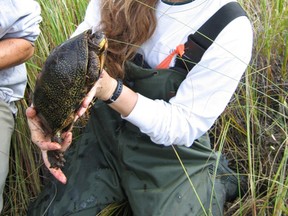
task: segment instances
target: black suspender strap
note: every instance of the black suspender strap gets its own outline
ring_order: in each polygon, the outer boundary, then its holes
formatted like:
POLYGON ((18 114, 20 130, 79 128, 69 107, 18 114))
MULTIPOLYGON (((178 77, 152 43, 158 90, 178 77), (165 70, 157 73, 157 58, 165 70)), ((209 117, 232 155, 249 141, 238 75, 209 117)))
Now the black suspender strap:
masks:
POLYGON ((213 42, 218 35, 224 28, 228 24, 237 17, 242 16, 246 16, 245 12, 240 5, 236 2, 230 2, 225 5, 221 8, 211 17, 193 34, 189 34, 187 41, 184 45, 185 46, 184 53, 182 57, 177 56, 175 63, 175 67, 185 69, 189 72, 201 59, 205 52, 213 42))

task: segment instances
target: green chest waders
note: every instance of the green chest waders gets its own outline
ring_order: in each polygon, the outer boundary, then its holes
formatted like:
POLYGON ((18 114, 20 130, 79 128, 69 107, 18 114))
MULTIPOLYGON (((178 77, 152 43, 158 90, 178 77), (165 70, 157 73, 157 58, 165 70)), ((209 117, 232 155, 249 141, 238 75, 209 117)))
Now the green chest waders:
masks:
MULTIPOLYGON (((147 135, 141 133, 139 129, 128 122, 122 120, 120 116, 104 103, 99 101, 95 105, 91 111, 91 116, 84 132, 78 142, 72 145, 66 156, 68 162, 65 166, 64 171, 68 178, 67 185, 62 185, 53 179, 30 208, 28 216, 39 215, 47 210, 47 216, 70 215, 92 216, 111 203, 119 201, 128 200, 134 215, 139 216, 160 216, 202 215, 209 214, 210 209, 216 208, 215 212, 222 212, 223 199, 219 209, 212 193, 212 182, 209 168, 216 163, 217 155, 211 150, 209 139, 202 137, 203 142, 195 142, 191 148, 174 146, 190 177, 188 178, 185 174, 172 147, 166 147, 153 143, 147 135)), ((180 75, 169 69, 162 69, 156 79, 165 79, 171 72, 168 85, 177 87, 180 75), (175 75, 177 76, 175 86, 172 80, 175 75)), ((135 82, 135 86, 140 89, 143 84, 153 89, 152 93, 159 92, 167 93, 162 89, 157 89, 158 84, 154 82, 150 83, 149 78, 140 79, 142 84, 135 82)), ((143 72, 143 69, 131 63, 130 67, 136 72, 133 76, 143 72)))

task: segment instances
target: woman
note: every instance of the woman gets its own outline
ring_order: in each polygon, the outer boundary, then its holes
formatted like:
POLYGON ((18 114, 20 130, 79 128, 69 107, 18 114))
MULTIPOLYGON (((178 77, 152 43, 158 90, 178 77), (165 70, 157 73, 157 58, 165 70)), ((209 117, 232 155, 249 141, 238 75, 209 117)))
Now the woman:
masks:
POLYGON ((92 0, 88 6, 84 22, 80 24, 73 36, 95 26, 101 28, 110 40, 106 63, 106 67, 96 85, 87 96, 78 112, 81 117, 94 96, 99 99, 91 110, 91 117, 78 143, 70 148, 66 155, 67 161, 63 170, 50 168, 47 158, 47 150, 60 149, 65 151, 71 142, 73 135, 69 132, 63 135, 65 138, 61 146, 42 134, 38 127, 40 124, 33 107, 26 109, 33 140, 41 149, 46 166, 61 183, 55 182, 46 188, 30 209, 29 215, 38 215, 44 211, 51 215, 95 215, 111 203, 127 200, 134 215, 201 215, 205 214, 222 215, 225 201, 235 199, 239 192, 237 177, 227 166, 225 160, 220 153, 212 150, 206 133, 226 107, 238 84, 251 58, 252 42, 252 27, 246 16, 241 16, 228 23, 205 53, 198 64, 187 70, 175 67, 175 60, 183 54, 178 45, 185 44, 188 36, 193 33, 217 11, 231 0, 145 0, 104 0, 100 1, 92 0), (187 73, 168 79, 176 89, 166 89, 161 81, 154 82, 155 76, 149 76, 150 73, 168 74, 181 74, 183 70, 187 73), (176 50, 180 50, 177 56, 168 55, 176 50), (181 166, 177 156, 179 156, 185 168, 181 166), (180 83, 179 76, 184 76, 180 83), (143 73, 149 75, 143 77, 143 73))

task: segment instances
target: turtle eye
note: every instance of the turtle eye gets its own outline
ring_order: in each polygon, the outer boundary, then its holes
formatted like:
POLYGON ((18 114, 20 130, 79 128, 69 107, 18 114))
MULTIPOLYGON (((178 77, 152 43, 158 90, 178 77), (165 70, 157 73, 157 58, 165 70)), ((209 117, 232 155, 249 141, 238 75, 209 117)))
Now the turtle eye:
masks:
POLYGON ((96 32, 95 34, 95 38, 98 40, 102 38, 103 37, 103 33, 101 32, 96 32))

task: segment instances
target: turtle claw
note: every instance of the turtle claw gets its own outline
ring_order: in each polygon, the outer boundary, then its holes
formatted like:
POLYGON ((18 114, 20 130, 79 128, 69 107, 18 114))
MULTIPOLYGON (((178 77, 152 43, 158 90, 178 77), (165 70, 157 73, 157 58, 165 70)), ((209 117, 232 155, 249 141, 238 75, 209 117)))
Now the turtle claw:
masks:
POLYGON ((63 168, 66 161, 64 157, 64 153, 58 150, 52 150, 47 152, 49 163, 50 161, 50 168, 59 169, 59 168, 63 168))

